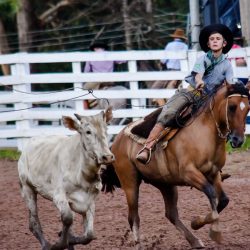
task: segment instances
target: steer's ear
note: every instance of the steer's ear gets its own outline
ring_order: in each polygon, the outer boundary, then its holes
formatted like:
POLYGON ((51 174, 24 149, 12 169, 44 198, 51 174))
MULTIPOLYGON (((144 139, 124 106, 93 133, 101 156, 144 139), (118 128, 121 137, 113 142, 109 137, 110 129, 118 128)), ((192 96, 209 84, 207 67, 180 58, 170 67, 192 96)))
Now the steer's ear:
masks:
POLYGON ((62 119, 63 123, 65 127, 71 129, 69 130, 74 130, 78 131, 79 125, 77 122, 70 117, 66 116, 63 116, 62 119))
POLYGON ((108 123, 113 119, 112 106, 109 106, 104 113, 104 117, 106 121, 106 123, 108 123))

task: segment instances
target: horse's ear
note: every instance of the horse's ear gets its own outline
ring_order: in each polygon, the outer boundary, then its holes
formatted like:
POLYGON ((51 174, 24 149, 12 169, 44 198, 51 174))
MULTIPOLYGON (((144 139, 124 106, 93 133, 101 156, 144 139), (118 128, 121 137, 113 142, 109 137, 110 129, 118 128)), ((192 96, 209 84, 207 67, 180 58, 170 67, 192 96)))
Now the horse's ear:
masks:
POLYGON ((104 113, 104 119, 105 119, 107 124, 109 124, 112 119, 113 119, 112 106, 109 106, 104 113))
POLYGON ((245 86, 249 91, 250 93, 250 82, 249 80, 245 86))

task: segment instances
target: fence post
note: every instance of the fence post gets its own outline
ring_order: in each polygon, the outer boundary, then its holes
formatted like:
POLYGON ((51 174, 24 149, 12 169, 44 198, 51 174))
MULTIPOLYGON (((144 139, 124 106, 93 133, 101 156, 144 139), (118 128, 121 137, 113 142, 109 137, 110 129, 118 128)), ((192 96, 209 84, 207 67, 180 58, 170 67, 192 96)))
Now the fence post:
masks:
MULTIPOLYGON (((193 68, 197 58, 198 52, 197 50, 188 50, 187 54, 188 66, 188 71, 190 74, 193 68)), ((188 82, 186 85, 187 88, 188 84, 188 82)))
MULTIPOLYGON (((76 100, 75 103, 75 107, 76 113, 82 114, 84 110, 84 100, 76 100)), ((72 66, 73 73, 77 75, 77 74, 81 74, 81 63, 79 62, 74 62, 73 61, 72 66)), ((75 82, 74 85, 74 91, 79 92, 79 96, 81 93, 84 94, 83 91, 82 86, 83 88, 83 83, 75 82)))
MULTIPOLYGON (((17 63, 19 64, 12 65, 11 68, 11 74, 14 75, 20 76, 20 78, 25 75, 29 75, 30 73, 30 69, 29 64, 25 64, 17 63)), ((22 84, 17 84, 13 85, 13 92, 16 92, 20 91, 24 92, 31 93, 31 84, 29 83, 20 83, 22 84)), ((16 127, 17 131, 20 130, 26 130, 30 129, 31 125, 31 124, 30 120, 23 120, 19 121, 16 121, 16 127)), ((28 111, 24 109, 27 109, 31 107, 31 104, 27 104, 23 102, 19 102, 21 103, 15 103, 14 106, 15 110, 20 110, 17 112, 26 112, 28 111)), ((17 146, 18 150, 22 151, 23 148, 28 139, 29 138, 17 138, 17 146)))
MULTIPOLYGON (((137 71, 137 65, 135 60, 133 60, 128 62, 128 71, 131 73, 136 73, 137 71)), ((140 103, 140 99, 131 99, 132 110, 133 109, 137 109, 135 108, 139 109, 140 103)), ((133 90, 137 91, 139 89, 138 82, 136 81, 131 81, 129 85, 131 90, 133 90)))
MULTIPOLYGON (((186 53, 186 59, 184 60, 180 60, 180 70, 185 72, 189 72, 190 70, 188 66, 188 53, 186 53)), ((183 88, 187 88, 188 87, 188 83, 184 80, 182 82, 182 86, 183 88)))
POLYGON ((247 68, 249 73, 248 78, 249 82, 250 80, 250 47, 246 47, 248 48, 245 48, 246 54, 247 68))

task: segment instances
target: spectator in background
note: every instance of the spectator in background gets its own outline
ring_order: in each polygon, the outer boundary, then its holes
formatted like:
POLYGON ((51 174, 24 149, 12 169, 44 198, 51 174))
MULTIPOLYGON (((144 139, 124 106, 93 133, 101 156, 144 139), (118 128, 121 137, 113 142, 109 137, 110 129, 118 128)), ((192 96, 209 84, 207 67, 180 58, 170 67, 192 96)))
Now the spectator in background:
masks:
MULTIPOLYGON (((87 61, 84 68, 84 72, 88 73, 91 72, 98 73, 102 73, 113 72, 115 64, 119 64, 127 62, 125 61, 87 61)), ((107 87, 114 86, 114 82, 105 82, 101 83, 91 82, 83 84, 84 89, 100 89, 104 87, 107 87)), ((98 42, 99 43, 95 43, 90 46, 90 50, 99 53, 108 50, 108 45, 104 43, 98 42)))
MULTIPOLYGON (((186 44, 187 38, 183 29, 177 28, 174 33, 169 36, 173 38, 173 41, 169 42, 165 47, 166 52, 171 51, 169 52, 183 51, 181 50, 187 51, 188 49, 188 45, 186 44)), ((181 83, 181 80, 170 80, 168 81, 156 81, 152 86, 152 88, 156 89, 163 88, 178 88, 181 83)), ((161 62, 168 71, 174 71, 179 70, 181 69, 180 64, 180 60, 178 59, 169 59, 165 60, 161 60, 161 62)), ((155 99, 157 100, 153 100, 153 102, 160 106, 164 105, 166 101, 162 99, 155 99)))
MULTIPOLYGON (((125 61, 89 61, 85 63, 84 72, 88 73, 92 72, 97 73, 102 73, 113 72, 114 70, 115 64, 121 64, 127 62, 125 61)), ((113 88, 111 89, 125 89, 125 87, 121 86, 115 86, 115 82, 88 82, 83 85, 83 88, 88 90, 92 89, 96 90, 113 88)), ((90 46, 90 50, 96 52, 96 53, 100 53, 104 52, 108 50, 108 45, 104 43, 100 42, 96 42, 98 43, 94 43, 90 46)), ((104 108, 99 105, 96 99, 93 100, 86 100, 84 103, 84 107, 87 108, 104 108)), ((117 106, 119 102, 117 101, 118 100, 112 99, 111 103, 112 102, 113 106, 117 106)), ((123 104, 126 101, 122 100, 123 104)))
MULTIPOLYGON (((165 47, 165 51, 170 51, 174 52, 182 50, 188 50, 188 47, 186 43, 187 39, 187 37, 186 37, 183 29, 181 29, 177 28, 174 33, 169 36, 173 38, 173 41, 169 42, 165 47)), ((161 60, 161 63, 166 65, 166 69, 169 70, 180 70, 180 60, 176 59, 169 59, 167 60, 161 60)))
MULTIPOLYGON (((234 39, 234 43, 232 47, 232 49, 237 49, 242 48, 243 39, 241 37, 237 37, 235 38, 234 39)), ((240 58, 235 58, 236 66, 239 67, 246 67, 247 65, 246 60, 242 57, 240 58)), ((248 78, 238 78, 238 80, 242 82, 242 83, 246 85, 248 81, 248 78)), ((231 60, 234 58, 229 58, 229 60, 231 60)))

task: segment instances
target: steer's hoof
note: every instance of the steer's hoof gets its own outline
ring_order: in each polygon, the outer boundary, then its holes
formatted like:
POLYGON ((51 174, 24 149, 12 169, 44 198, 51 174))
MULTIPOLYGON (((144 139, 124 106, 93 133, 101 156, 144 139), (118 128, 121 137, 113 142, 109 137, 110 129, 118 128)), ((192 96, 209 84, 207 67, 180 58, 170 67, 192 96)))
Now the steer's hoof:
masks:
POLYGON ((216 231, 212 229, 210 229, 209 234, 210 238, 214 241, 219 244, 221 244, 222 240, 222 233, 220 231, 216 231))
POLYGON ((81 243, 83 245, 87 245, 88 244, 93 240, 97 239, 98 238, 94 236, 96 235, 89 235, 87 236, 82 238, 81 243))

